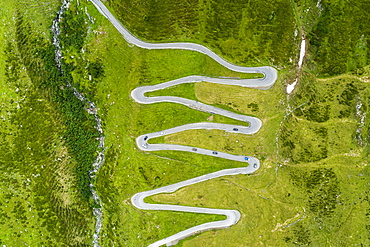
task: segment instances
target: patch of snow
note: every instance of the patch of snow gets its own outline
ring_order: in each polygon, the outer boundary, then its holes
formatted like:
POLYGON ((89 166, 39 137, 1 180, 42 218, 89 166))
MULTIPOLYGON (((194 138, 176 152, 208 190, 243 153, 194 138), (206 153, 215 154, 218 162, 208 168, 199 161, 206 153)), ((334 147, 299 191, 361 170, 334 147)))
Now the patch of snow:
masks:
MULTIPOLYGON (((306 46, 306 41, 304 37, 302 37, 302 41, 301 42, 299 58, 298 65, 298 70, 301 70, 302 64, 303 66, 303 61, 305 56, 306 46)), ((286 90, 287 94, 288 94, 292 93, 295 88, 296 84, 297 85, 299 77, 298 79, 298 76, 292 84, 288 84, 286 90)))
POLYGON ((287 94, 290 94, 294 89, 297 83, 297 78, 292 84, 288 84, 287 89, 286 87, 287 94))
POLYGON ((306 40, 302 37, 300 52, 300 54, 298 64, 298 65, 300 69, 303 63, 303 61, 305 54, 305 52, 306 40))

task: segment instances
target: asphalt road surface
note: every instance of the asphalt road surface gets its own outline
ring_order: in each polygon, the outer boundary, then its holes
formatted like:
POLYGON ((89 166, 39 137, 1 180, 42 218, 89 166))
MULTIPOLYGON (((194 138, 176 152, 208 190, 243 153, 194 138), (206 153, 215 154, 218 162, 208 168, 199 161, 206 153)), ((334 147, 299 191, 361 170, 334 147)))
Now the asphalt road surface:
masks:
POLYGON ((135 194, 131 199, 133 205, 139 209, 150 210, 162 210, 186 212, 225 215, 227 218, 221 221, 211 222, 199 225, 178 233, 149 245, 149 247, 156 247, 164 245, 170 246, 175 244, 180 240, 200 232, 209 230, 226 228, 237 223, 240 218, 240 213, 234 210, 203 208, 175 205, 153 204, 145 203, 144 199, 149 196, 162 193, 170 193, 186 186, 222 176, 254 173, 260 166, 259 160, 251 156, 239 155, 235 155, 218 151, 182 145, 168 144, 148 144, 150 139, 192 129, 216 129, 234 133, 247 134, 254 134, 261 128, 262 124, 261 120, 257 118, 238 114, 196 101, 178 97, 168 96, 146 97, 145 93, 163 89, 169 87, 185 83, 190 83, 206 81, 206 82, 239 86, 266 90, 270 88, 275 82, 277 78, 277 72, 274 68, 266 66, 262 67, 244 67, 235 65, 228 62, 209 49, 201 45, 192 43, 150 43, 142 41, 131 34, 111 13, 100 0, 90 0, 96 7, 116 28, 123 36, 127 42, 145 49, 179 49, 196 51, 207 55, 223 66, 231 70, 244 73, 261 73, 265 77, 258 79, 224 79, 193 75, 155 85, 141 87, 134 89, 131 93, 132 98, 137 102, 143 104, 148 104, 164 102, 169 102, 181 104, 194 109, 214 114, 219 114, 234 119, 246 122, 246 126, 214 123, 207 122, 188 124, 152 133, 145 134, 138 137, 136 142, 139 149, 146 151, 172 150, 189 152, 218 157, 231 160, 247 163, 247 167, 240 168, 226 169, 156 189, 135 194))

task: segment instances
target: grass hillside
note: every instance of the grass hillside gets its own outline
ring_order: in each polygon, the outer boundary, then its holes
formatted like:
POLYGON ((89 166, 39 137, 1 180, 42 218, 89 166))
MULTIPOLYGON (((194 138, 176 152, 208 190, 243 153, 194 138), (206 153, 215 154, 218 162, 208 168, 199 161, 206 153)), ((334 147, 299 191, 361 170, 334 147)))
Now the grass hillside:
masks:
POLYGON ((0 243, 6 246, 18 246, 22 244, 30 246, 90 246, 95 224, 92 212, 92 202, 89 186, 90 180, 87 172, 95 159, 97 147, 93 118, 83 109, 84 105, 74 96, 72 91, 64 87, 68 71, 63 75, 56 69, 54 57, 54 47, 51 42, 52 35, 50 30, 52 22, 61 3, 60 1, 26 1, 20 0, 0 3, 1 19, 0 39, 2 44, 0 54, 1 65, 0 84, 1 91, 0 104, 1 121, 0 126, 0 167, 1 173, 0 192, 0 243))
MULTIPOLYGON (((261 119, 264 125, 257 134, 250 136, 213 130, 191 130, 156 139, 152 142, 192 145, 242 155, 252 155, 261 160, 261 167, 255 174, 223 177, 184 188, 174 193, 157 195, 150 198, 152 202, 239 210, 242 215, 240 222, 228 229, 205 232, 179 242, 178 246, 190 247, 199 246, 370 246, 369 203, 369 81, 370 76, 368 47, 370 23, 367 19, 370 6, 367 1, 316 1, 312 0, 224 1, 218 0, 158 1, 106 0, 107 6, 133 34, 146 41, 159 42, 189 41, 205 45, 231 62, 243 66, 274 66, 280 73, 275 85, 266 91, 200 82, 177 86, 151 93, 148 95, 172 95, 188 98, 261 119), (301 36, 307 39, 307 52, 302 71, 297 69, 301 36), (286 85, 294 80, 298 73, 299 81, 295 91, 289 96, 285 93, 286 85)), ((254 74, 246 75, 227 70, 203 54, 179 50, 145 50, 127 44, 113 26, 86 0, 72 0, 61 24, 61 43, 63 51, 63 75, 56 69, 50 27, 61 4, 59 0, 19 0, 0 4, 1 25, 0 80, 0 245, 17 246, 21 243, 31 246, 91 246, 95 223, 92 211, 93 203, 89 188, 91 182, 95 183, 103 203, 103 225, 100 246, 144 246, 197 224, 222 219, 218 216, 184 213, 137 210, 129 200, 135 193, 160 187, 222 169, 238 167, 246 164, 195 154, 175 151, 143 152, 136 147, 135 138, 140 135, 190 123, 209 121, 236 124, 240 122, 228 118, 197 111, 177 104, 167 103, 144 105, 133 102, 130 91, 139 86, 156 84, 191 75, 251 78, 262 76, 254 74), (64 84, 66 80, 99 106, 98 114, 103 120, 106 150, 106 160, 95 180, 91 180, 88 173, 97 153, 97 134, 93 117, 85 111, 85 107, 64 84)))

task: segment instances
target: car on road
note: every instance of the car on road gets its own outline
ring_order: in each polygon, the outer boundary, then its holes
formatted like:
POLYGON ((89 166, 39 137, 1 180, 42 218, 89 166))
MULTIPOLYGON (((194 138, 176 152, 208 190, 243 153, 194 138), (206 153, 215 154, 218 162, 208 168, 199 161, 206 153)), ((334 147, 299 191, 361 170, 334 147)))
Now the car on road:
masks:
POLYGON ((238 128, 233 128, 233 131, 238 131, 238 128))
POLYGON ((248 157, 244 157, 245 160, 248 161, 251 159, 248 157))
POLYGON ((197 151, 197 148, 192 148, 192 151, 197 151))
POLYGON ((145 136, 144 139, 145 142, 148 138, 148 136, 145 136))
POLYGON ((254 163, 253 167, 256 168, 257 168, 257 163, 254 163))
POLYGON ((217 155, 218 153, 219 152, 213 151, 212 154, 217 155))

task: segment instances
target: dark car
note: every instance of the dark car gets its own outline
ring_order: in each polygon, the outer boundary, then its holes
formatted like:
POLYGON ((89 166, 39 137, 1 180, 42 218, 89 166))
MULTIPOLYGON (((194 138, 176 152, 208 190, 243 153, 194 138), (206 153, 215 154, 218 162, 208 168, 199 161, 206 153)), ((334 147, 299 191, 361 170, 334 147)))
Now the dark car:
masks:
POLYGON ((233 131, 238 131, 238 128, 233 128, 233 131))
POLYGON ((192 148, 192 151, 197 151, 197 148, 192 148))
POLYGON ((145 136, 144 139, 145 142, 148 138, 148 136, 145 136))
POLYGON ((213 151, 212 154, 217 155, 218 153, 219 152, 213 151))

